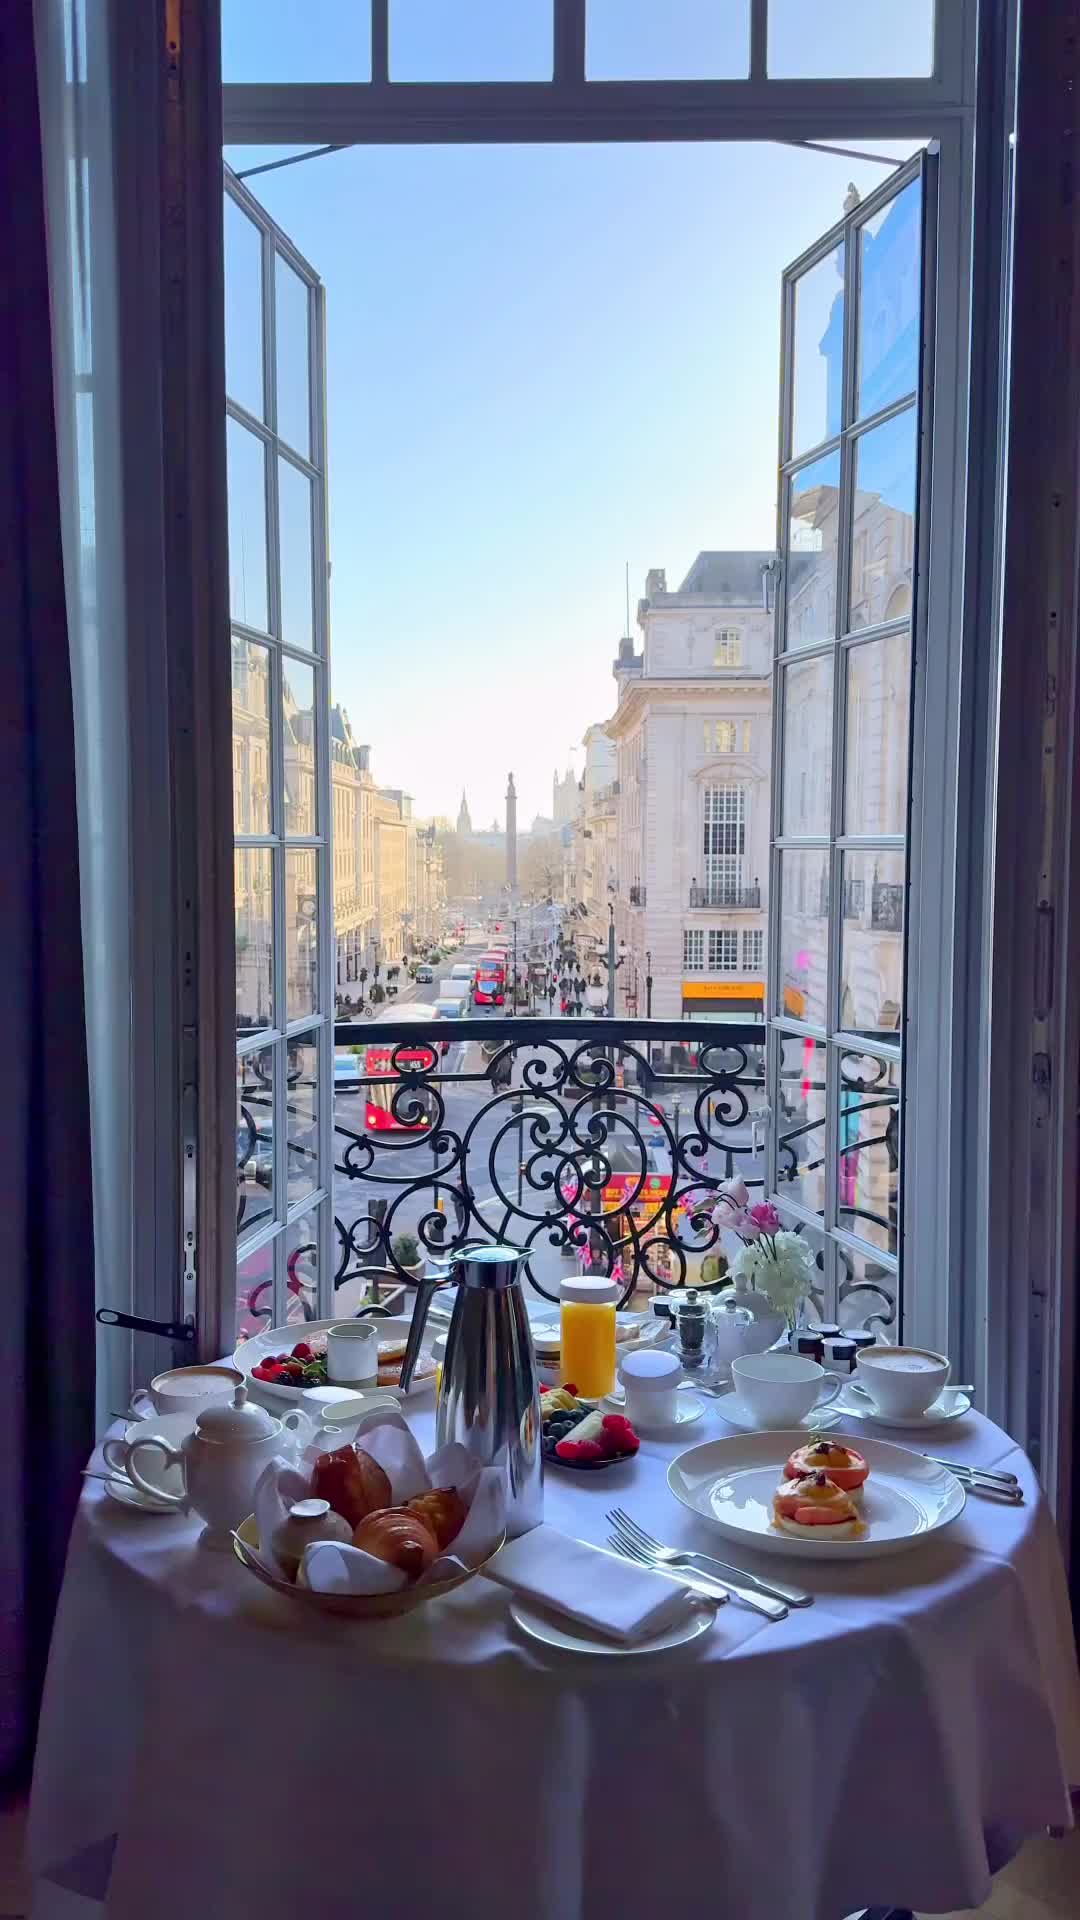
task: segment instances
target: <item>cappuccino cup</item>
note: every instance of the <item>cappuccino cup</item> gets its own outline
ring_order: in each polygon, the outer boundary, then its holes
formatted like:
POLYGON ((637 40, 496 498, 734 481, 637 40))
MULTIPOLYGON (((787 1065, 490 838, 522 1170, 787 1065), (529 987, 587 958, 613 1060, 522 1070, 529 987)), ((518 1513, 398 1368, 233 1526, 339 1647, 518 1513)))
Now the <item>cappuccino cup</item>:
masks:
POLYGON ((856 1356, 856 1381, 864 1389, 882 1418, 916 1419, 927 1410, 939 1396, 949 1380, 950 1363, 947 1357, 933 1351, 903 1346, 872 1346, 859 1351, 856 1356))

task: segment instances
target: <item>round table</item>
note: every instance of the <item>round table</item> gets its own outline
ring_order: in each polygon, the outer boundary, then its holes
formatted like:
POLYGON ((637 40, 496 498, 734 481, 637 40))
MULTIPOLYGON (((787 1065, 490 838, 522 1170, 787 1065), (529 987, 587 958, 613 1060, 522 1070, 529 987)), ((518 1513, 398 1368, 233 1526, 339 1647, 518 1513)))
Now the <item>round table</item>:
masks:
MULTIPOLYGON (((851 1566, 746 1557, 745 1564, 804 1581, 817 1603, 774 1624, 729 1603, 703 1641, 656 1657, 592 1658, 549 1652, 514 1629, 505 1590, 482 1578, 403 1619, 364 1624, 304 1614, 225 1557, 196 1548, 197 1522, 125 1511, 89 1480, 74 1531, 51 1657, 31 1809, 30 1862, 38 1881, 102 1898, 108 1920, 220 1920, 371 1915, 373 1920, 582 1920, 648 1912, 737 1915, 739 1920, 836 1920, 872 1902, 939 1913, 982 1903, 992 1874, 1032 1832, 1071 1822, 1069 1786, 1080 1781, 1080 1699, 1068 1603, 1055 1531, 1030 1464, 1002 1431, 975 1413, 932 1435, 936 1454, 1016 1471, 1028 1497, 1021 1509, 974 1497, 950 1529, 913 1552, 851 1566)), ((621 1503, 667 1542, 717 1549, 715 1533, 674 1501, 664 1479, 669 1460, 686 1446, 730 1431, 712 1400, 675 1441, 644 1440, 636 1460, 595 1477, 547 1474, 546 1519, 570 1533, 603 1544, 606 1508, 621 1503)), ((426 1451, 434 1437, 431 1402, 409 1417, 426 1451)))

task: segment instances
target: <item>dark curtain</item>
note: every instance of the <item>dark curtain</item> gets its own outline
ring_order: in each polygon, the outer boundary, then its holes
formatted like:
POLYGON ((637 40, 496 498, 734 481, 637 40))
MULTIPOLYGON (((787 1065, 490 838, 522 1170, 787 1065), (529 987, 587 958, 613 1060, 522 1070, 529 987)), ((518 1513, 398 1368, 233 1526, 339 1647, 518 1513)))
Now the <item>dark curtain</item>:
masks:
POLYGON ((72 698, 63 580, 41 150, 31 0, 3 0, 0 10, 0 542, 0 1005, 5 1020, 0 1052, 0 1596, 0 1779, 5 1789, 20 1784, 28 1765, 55 1601, 94 1420, 94 1281, 89 1126, 82 973, 72 698))

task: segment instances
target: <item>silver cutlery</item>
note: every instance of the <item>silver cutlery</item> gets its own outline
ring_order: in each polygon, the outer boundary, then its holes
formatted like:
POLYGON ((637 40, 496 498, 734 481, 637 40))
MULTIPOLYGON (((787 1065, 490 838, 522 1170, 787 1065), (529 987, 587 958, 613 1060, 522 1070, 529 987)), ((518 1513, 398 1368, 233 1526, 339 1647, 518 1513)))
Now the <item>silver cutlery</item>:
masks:
POLYGON ((955 1462, 942 1457, 927 1455, 923 1456, 939 1465, 955 1471, 965 1471, 978 1474, 982 1477, 999 1482, 1008 1487, 1019 1488, 1021 1483, 1016 1475, 1004 1470, 983 1467, 962 1462, 955 1462))
MULTIPOLYGON (((953 1383, 949 1381, 943 1391, 973 1395, 976 1391, 975 1385, 968 1383, 953 1383)), ((853 1378, 845 1383, 862 1396, 872 1398, 870 1391, 864 1384, 853 1378)))
POLYGON ((616 1507, 608 1512, 606 1518, 620 1532, 663 1565, 696 1567, 714 1577, 748 1583, 757 1591, 783 1602, 792 1607, 804 1607, 813 1604, 813 1595, 803 1589, 763 1578, 742 1568, 696 1551, 677 1549, 664 1545, 632 1519, 626 1511, 616 1507))
POLYGON ((141 1491, 145 1504, 159 1505, 164 1509, 171 1510, 171 1503, 164 1500, 158 1501, 152 1496, 134 1487, 134 1483, 125 1475, 114 1472, 106 1472, 90 1469, 81 1469, 81 1478, 91 1478, 122 1487, 129 1491, 141 1491))
POLYGON ((673 1568, 635 1545, 625 1533, 618 1531, 609 1536, 609 1545, 624 1558, 668 1577, 695 1590, 706 1592, 721 1592, 726 1596, 739 1601, 748 1608, 771 1620, 784 1619, 789 1611, 787 1605, 751 1586, 746 1586, 719 1576, 698 1571, 673 1568))
MULTIPOLYGON (((1002 1479, 990 1476, 984 1470, 963 1465, 953 1461, 941 1461, 933 1460, 933 1464, 941 1465, 956 1476, 967 1489, 984 1496, 995 1498, 1006 1504, 1020 1505, 1024 1503, 1024 1494, 1019 1484, 1010 1484, 1002 1479)), ((930 1461, 931 1456, 922 1456, 930 1461)))

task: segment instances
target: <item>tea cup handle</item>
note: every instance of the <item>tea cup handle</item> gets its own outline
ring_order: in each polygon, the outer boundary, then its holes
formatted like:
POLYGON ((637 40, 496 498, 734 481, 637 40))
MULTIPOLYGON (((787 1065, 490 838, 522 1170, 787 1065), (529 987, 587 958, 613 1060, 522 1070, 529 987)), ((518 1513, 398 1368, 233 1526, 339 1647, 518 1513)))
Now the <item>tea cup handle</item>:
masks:
POLYGON ((310 1441, 315 1430, 315 1424, 310 1416, 304 1409, 292 1408, 282 1416, 282 1425, 297 1449, 302 1449, 310 1441))
POLYGON ((128 1467, 129 1443, 117 1437, 107 1437, 102 1444, 102 1453, 108 1467, 114 1472, 126 1475, 128 1467))
POLYGON ((822 1384, 822 1390, 815 1402, 815 1410, 821 1409, 832 1403, 840 1393, 843 1383, 840 1378, 834 1377, 831 1381, 826 1379, 822 1384))
POLYGON ((143 1478, 137 1466, 137 1454, 151 1447, 161 1453, 167 1466, 177 1465, 184 1470, 184 1455, 180 1450, 172 1448, 160 1437, 150 1436, 136 1441, 130 1445, 127 1457, 127 1473, 134 1485, 160 1503, 179 1509, 186 1509, 187 1503, 186 1494, 175 1494, 167 1492, 143 1478))
POLYGON ((131 1395, 130 1412, 132 1419, 142 1420, 153 1416, 156 1411, 151 1394, 144 1388, 139 1388, 131 1395))

